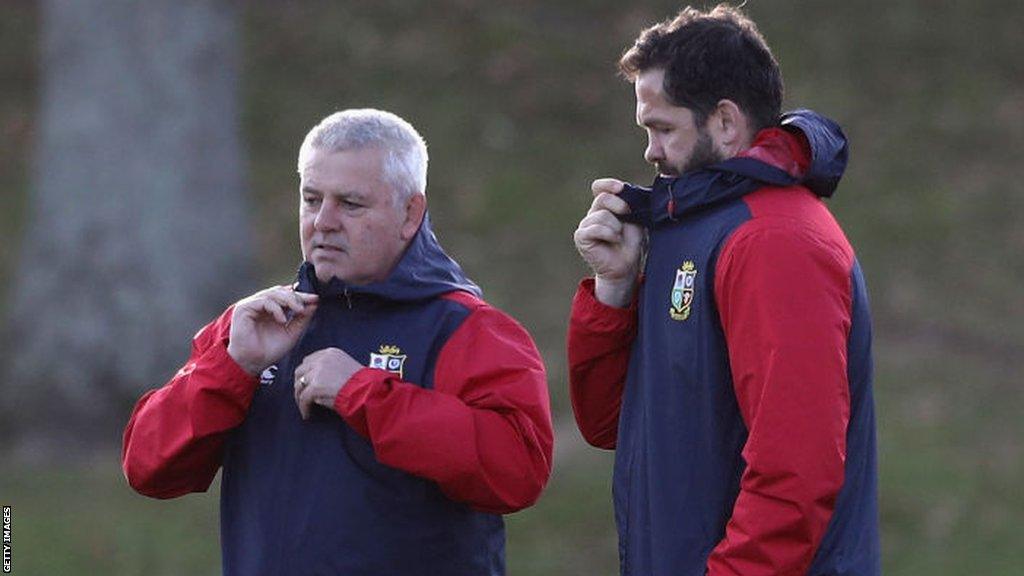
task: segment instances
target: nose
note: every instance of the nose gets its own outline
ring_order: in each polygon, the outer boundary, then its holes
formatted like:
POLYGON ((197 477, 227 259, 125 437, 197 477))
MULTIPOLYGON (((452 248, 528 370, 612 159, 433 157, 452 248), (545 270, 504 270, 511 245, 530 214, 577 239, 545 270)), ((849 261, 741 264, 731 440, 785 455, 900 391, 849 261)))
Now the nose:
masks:
POLYGON ((341 226, 340 208, 334 203, 325 199, 321 204, 314 220, 314 227, 317 231, 326 232, 330 232, 339 230, 341 226))
POLYGON ((660 161, 664 160, 664 150, 660 143, 654 135, 648 135, 648 144, 643 156, 647 162, 651 164, 656 164, 660 161))

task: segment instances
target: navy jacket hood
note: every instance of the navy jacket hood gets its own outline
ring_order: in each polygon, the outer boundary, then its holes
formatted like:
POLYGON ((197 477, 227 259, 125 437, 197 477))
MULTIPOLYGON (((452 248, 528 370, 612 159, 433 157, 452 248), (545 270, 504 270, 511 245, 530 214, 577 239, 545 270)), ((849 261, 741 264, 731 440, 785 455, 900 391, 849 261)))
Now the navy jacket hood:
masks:
POLYGON ((778 186, 804 185, 819 197, 832 196, 845 170, 848 157, 847 139, 838 124, 812 111, 802 109, 783 114, 779 123, 783 129, 803 133, 810 147, 811 161, 805 175, 796 176, 756 158, 744 157, 733 157, 699 170, 673 177, 657 176, 651 188, 628 184, 619 195, 629 204, 632 212, 622 220, 651 226, 668 220, 675 220, 687 214, 721 202, 742 197, 765 185, 778 186))
POLYGON ((847 165, 848 157, 848 143, 845 135, 839 125, 830 119, 807 109, 800 109, 783 115, 780 123, 782 127, 788 130, 802 132, 809 142, 811 151, 811 164, 801 183, 817 195, 823 197, 831 197, 835 191, 847 165))
POLYGON ((444 251, 432 230, 428 213, 424 215, 423 222, 395 268, 386 280, 363 285, 350 285, 333 276, 328 283, 319 282, 314 265, 306 260, 298 269, 298 291, 314 293, 326 298, 339 297, 348 294, 368 294, 396 301, 412 301, 429 299, 442 294, 458 290, 468 292, 478 297, 482 295, 480 288, 467 277, 459 265, 444 251))

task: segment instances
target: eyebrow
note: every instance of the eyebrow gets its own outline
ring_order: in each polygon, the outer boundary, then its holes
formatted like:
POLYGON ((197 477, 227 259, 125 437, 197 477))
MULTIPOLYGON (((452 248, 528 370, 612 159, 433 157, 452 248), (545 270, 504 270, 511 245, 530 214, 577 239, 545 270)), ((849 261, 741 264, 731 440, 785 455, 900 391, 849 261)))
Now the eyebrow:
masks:
POLYGON ((359 191, 351 190, 334 193, 326 193, 311 186, 305 185, 300 188, 300 193, 305 194, 314 194, 320 196, 335 196, 343 198, 341 199, 360 200, 365 200, 367 196, 359 191))
POLYGON ((643 127, 652 128, 656 126, 667 126, 671 124, 665 119, 657 116, 651 117, 649 116, 641 120, 641 118, 637 116, 637 125, 643 127))

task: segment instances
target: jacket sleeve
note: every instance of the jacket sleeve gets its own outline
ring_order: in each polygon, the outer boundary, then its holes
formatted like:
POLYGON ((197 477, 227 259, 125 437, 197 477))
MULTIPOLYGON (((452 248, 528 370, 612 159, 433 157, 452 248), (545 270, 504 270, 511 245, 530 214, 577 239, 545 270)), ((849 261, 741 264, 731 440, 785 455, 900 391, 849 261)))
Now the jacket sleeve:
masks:
POLYGON ((844 480, 847 430, 850 408, 847 368, 847 342, 851 321, 850 258, 841 247, 792 224, 773 222, 741 226, 723 249, 716 269, 715 292, 727 343, 735 393, 749 435, 741 453, 746 466, 725 536, 709 557, 708 575, 803 575, 807 571, 827 527, 844 480))
POLYGON ((586 441, 596 447, 611 449, 616 447, 618 420, 630 353, 637 328, 637 309, 636 300, 626 309, 611 307, 599 302, 594 293, 594 278, 582 280, 573 301, 567 340, 571 402, 578 427, 586 441))
POLYGON ((190 358, 165 386, 147 393, 137 402, 123 436, 122 465, 126 479, 137 492, 156 498, 172 498, 192 492, 202 492, 208 488, 221 464, 223 442, 226 433, 243 422, 255 391, 256 379, 237 365, 226 351, 232 310, 229 308, 222 316, 199 331, 194 338, 190 358))
POLYGON ((537 500, 551 473, 553 436, 545 370, 539 354, 527 332, 511 318, 476 299, 471 312, 443 346, 436 363, 433 390, 404 381, 391 372, 367 368, 361 369, 343 386, 335 400, 335 410, 353 429, 369 439, 380 462, 436 482, 448 497, 488 513, 509 513, 530 506, 537 500))

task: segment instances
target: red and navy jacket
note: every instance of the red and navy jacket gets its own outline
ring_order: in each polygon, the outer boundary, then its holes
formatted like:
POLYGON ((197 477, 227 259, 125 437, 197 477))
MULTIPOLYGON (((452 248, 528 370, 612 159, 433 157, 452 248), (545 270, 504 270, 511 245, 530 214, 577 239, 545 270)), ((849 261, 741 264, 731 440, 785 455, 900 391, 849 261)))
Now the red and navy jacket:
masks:
POLYGON ((629 309, 607 307, 595 299, 592 280, 583 280, 573 303, 568 342, 572 404, 581 433, 592 445, 616 450, 613 487, 622 574, 639 576, 880 575, 874 408, 872 394, 871 328, 864 277, 849 243, 820 197, 832 194, 846 164, 846 140, 835 123, 803 110, 785 118, 783 125, 760 132, 748 151, 707 169, 656 182, 652 190, 630 187, 623 195, 632 208, 632 219, 649 227, 649 249, 637 299, 629 309))
POLYGON ((221 502, 223 572, 227 575, 342 574, 500 575, 504 573, 504 531, 502 515, 535 503, 551 471, 553 439, 544 365, 530 337, 513 319, 482 301, 478 290, 439 246, 427 219, 387 281, 363 286, 346 286, 337 280, 320 284, 309 262, 300 267, 297 289, 321 295, 318 310, 297 346, 258 379, 247 374, 227 355, 231 308, 196 334, 190 359, 166 385, 141 397, 124 434, 122 461, 127 480, 138 492, 161 499, 206 490, 222 467, 221 502), (341 389, 331 410, 316 406, 308 421, 302 421, 293 396, 293 372, 307 354, 328 347, 340 348, 365 365, 341 389))

